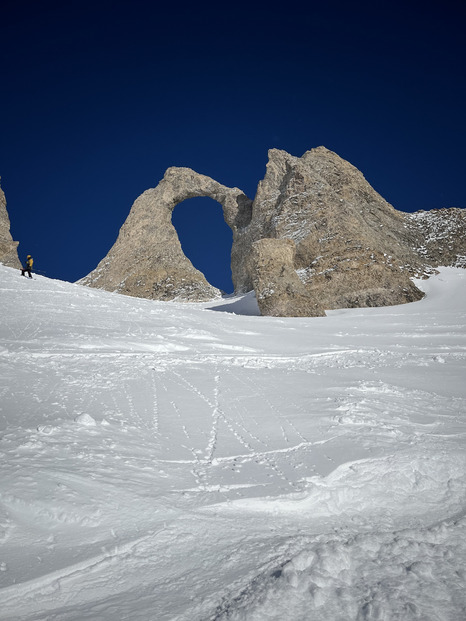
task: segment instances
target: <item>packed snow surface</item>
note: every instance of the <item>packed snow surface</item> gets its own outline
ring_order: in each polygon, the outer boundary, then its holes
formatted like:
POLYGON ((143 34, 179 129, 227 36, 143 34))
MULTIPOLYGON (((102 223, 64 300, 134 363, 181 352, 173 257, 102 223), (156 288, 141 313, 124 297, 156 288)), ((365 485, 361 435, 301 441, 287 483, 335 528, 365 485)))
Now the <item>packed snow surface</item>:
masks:
POLYGON ((466 620, 466 383, 465 270, 448 268, 419 285, 427 294, 421 302, 393 307, 331 311, 326 318, 259 318, 253 295, 200 305, 157 302, 126 297, 37 276, 32 281, 0 265, 0 619, 30 621, 264 621, 268 620, 307 621, 393 620, 456 621, 466 620))

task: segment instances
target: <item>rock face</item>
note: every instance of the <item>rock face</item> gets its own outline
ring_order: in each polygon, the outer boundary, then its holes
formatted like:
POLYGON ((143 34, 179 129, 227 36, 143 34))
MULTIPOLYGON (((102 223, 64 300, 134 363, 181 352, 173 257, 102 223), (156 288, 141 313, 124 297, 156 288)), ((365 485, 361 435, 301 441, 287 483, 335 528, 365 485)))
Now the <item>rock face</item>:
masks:
POLYGON ((3 191, 0 186, 0 262, 7 266, 17 268, 21 268, 21 264, 18 258, 17 249, 19 242, 13 241, 10 231, 10 222, 6 207, 6 199, 3 191))
MULTIPOLYGON (((401 269, 402 265, 419 266, 421 262, 415 251, 402 214, 398 212, 375 191, 356 168, 329 150, 320 147, 305 153, 301 158, 294 157, 283 151, 271 150, 264 180, 260 182, 253 206, 251 223, 244 231, 235 251, 238 256, 248 256, 255 241, 263 237, 294 240, 296 247, 294 265, 309 295, 326 309, 357 306, 376 306, 402 303, 419 299, 424 295, 411 283, 409 271, 401 269)), ((249 290, 255 277, 250 268, 251 262, 246 259, 236 271, 238 290, 249 290)), ((271 311, 262 308, 259 301, 259 306, 264 314, 271 311)), ((258 300, 263 296, 256 290, 258 300)))
POLYGON ((246 224, 251 212, 251 201, 237 188, 228 188, 205 176, 186 168, 173 167, 168 169, 157 187, 146 191, 135 201, 114 245, 94 271, 80 281, 81 284, 135 296, 163 300, 204 301, 220 296, 220 291, 209 284, 202 273, 195 268, 183 252, 176 231, 171 222, 172 210, 181 202, 189 198, 204 196, 211 197, 222 205, 225 220, 235 235, 240 227, 246 224))
POLYGON ((397 211, 378 194, 355 167, 324 147, 317 147, 299 158, 277 149, 270 150, 265 178, 260 183, 253 203, 239 188, 230 189, 187 168, 169 168, 157 187, 146 191, 135 202, 114 246, 94 271, 82 280, 82 284, 136 296, 165 300, 202 301, 220 295, 184 255, 171 219, 173 208, 183 200, 197 196, 209 196, 222 205, 226 222, 234 232, 231 258, 232 276, 236 294, 254 289, 262 315, 279 316, 324 316, 324 309, 391 305, 419 300, 424 294, 412 283, 411 276, 427 276, 438 265, 466 265, 465 232, 465 210, 454 209, 408 214, 397 211))
POLYGON ((249 270, 252 275, 252 283, 256 294, 256 298, 262 315, 277 316, 325 316, 324 307, 314 299, 300 279, 294 267, 296 248, 294 242, 289 239, 270 239, 264 238, 253 243, 250 258, 249 270))
POLYGON ((416 251, 426 265, 434 268, 443 265, 466 268, 466 210, 457 208, 427 210, 419 211, 412 214, 405 214, 406 226, 415 242, 416 251))

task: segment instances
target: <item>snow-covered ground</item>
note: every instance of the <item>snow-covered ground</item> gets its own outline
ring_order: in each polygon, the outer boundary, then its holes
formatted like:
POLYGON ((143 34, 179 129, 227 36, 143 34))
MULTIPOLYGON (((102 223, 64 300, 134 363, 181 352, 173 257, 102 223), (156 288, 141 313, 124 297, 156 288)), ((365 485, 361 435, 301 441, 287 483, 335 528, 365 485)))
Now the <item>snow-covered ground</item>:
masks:
POLYGON ((420 302, 396 307, 331 311, 326 318, 259 318, 253 297, 227 299, 209 306, 154 302, 120 296, 38 276, 32 281, 0 265, 0 620, 143 621, 385 620, 462 621, 466 618, 466 380, 466 271, 449 267, 420 285, 428 295, 420 302))

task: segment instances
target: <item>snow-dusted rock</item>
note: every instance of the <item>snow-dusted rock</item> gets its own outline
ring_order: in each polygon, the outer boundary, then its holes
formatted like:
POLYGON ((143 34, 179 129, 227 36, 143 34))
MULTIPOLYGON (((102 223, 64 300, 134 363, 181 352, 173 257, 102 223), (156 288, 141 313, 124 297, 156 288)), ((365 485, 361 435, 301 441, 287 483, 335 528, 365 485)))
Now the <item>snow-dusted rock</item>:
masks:
POLYGON ((465 245, 466 233, 466 210, 457 208, 427 210, 405 215, 407 227, 416 240, 416 250, 426 263, 435 268, 439 266, 466 267, 466 249, 465 245))
POLYGON ((4 193, 0 186, 0 262, 7 266, 17 268, 21 268, 21 264, 18 257, 17 250, 19 242, 13 241, 10 231, 10 222, 6 206, 6 199, 4 193))

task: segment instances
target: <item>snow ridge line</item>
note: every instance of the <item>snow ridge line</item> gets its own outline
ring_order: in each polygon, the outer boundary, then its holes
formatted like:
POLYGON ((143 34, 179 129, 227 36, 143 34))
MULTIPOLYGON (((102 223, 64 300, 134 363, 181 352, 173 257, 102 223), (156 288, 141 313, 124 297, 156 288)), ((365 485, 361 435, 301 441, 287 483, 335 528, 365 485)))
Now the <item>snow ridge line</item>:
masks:
POLYGON ((254 459, 258 457, 264 457, 268 455, 283 454, 291 453, 299 450, 303 448, 307 448, 311 446, 323 445, 333 440, 338 438, 338 436, 333 436, 323 440, 312 442, 302 442, 296 445, 279 449, 272 449, 268 451, 262 451, 246 454, 242 454, 231 456, 221 457, 217 457, 212 460, 212 465, 215 465, 228 462, 233 460, 242 459, 246 461, 254 459))
MULTIPOLYGON (((333 436, 323 440, 312 442, 302 442, 296 445, 279 449, 273 449, 266 451, 255 451, 248 444, 245 448, 250 448, 252 452, 243 454, 239 454, 222 457, 213 457, 211 462, 207 462, 214 466, 240 459, 247 461, 252 460, 270 455, 291 453, 301 449, 319 445, 324 445, 339 437, 340 436, 333 436)), ((180 460, 158 459, 158 462, 162 464, 199 464, 199 460, 196 455, 193 460, 180 460)))
POLYGON ((11 585, 0 590, 3 605, 8 604, 19 598, 31 596, 35 598, 38 591, 44 588, 50 588, 50 585, 56 583, 56 589, 60 588, 62 581, 71 579, 85 572, 92 571, 117 559, 122 560, 130 556, 133 552, 136 546, 157 536, 164 529, 159 530, 116 546, 111 550, 102 553, 84 560, 78 563, 27 581, 22 583, 11 585))
POLYGON ((222 353, 212 353, 208 352, 192 357, 184 357, 174 356, 171 351, 163 352, 151 352, 146 349, 139 351, 87 351, 72 350, 62 351, 55 349, 47 352, 41 351, 17 351, 5 349, 0 352, 0 356, 13 356, 17 358, 25 357, 30 358, 52 358, 56 357, 63 358, 69 357, 74 358, 78 357, 93 358, 136 357, 151 359, 155 356, 159 364, 168 359, 171 362, 186 364, 194 364, 205 361, 206 362, 251 361, 281 362, 285 365, 291 362, 312 360, 318 358, 324 358, 354 354, 379 354, 387 353, 375 348, 351 348, 325 351, 312 353, 300 354, 292 356, 274 355, 257 353, 245 354, 233 353, 229 355, 222 353))
MULTIPOLYGON (((179 366, 191 365, 196 366, 211 364, 216 366, 237 367, 256 369, 278 369, 282 368, 298 370, 304 370, 321 366, 343 367, 348 368, 362 366, 369 363, 376 366, 387 366, 395 360, 397 367, 416 364, 416 360, 424 361, 425 358, 432 360, 434 356, 447 356, 452 359, 462 359, 466 357, 466 347, 455 344, 446 355, 444 349, 434 350, 430 348, 423 351, 419 347, 417 352, 411 353, 409 358, 402 360, 393 351, 370 348, 364 348, 319 352, 293 356, 289 356, 253 354, 233 354, 229 355, 208 353, 183 358, 173 355, 169 352, 164 353, 133 352, 68 352, 53 352, 47 353, 12 351, 0 351, 0 358, 14 357, 15 362, 20 362, 23 357, 28 361, 36 359, 46 358, 51 359, 55 358, 64 361, 70 359, 74 361, 80 358, 114 361, 121 359, 132 359, 150 364, 156 364, 156 371, 179 366)), ((210 402, 203 397, 205 401, 210 402)))

